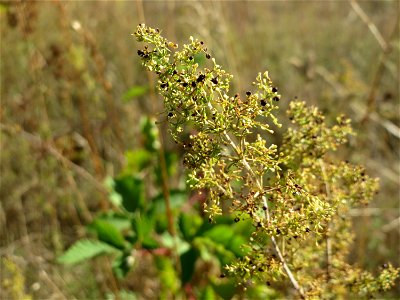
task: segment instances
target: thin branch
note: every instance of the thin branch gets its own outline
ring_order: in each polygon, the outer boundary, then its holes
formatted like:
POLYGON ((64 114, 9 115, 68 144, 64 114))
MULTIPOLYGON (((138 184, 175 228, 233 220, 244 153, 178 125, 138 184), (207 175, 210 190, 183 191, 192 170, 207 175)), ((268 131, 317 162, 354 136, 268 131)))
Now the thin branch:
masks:
POLYGON ((388 43, 387 43, 378 29, 368 16, 360 6, 355 0, 349 0, 351 6, 355 12, 368 27, 371 32, 381 47, 383 51, 386 51, 388 47, 388 43))
MULTIPOLYGON (((286 262, 286 261, 281 252, 276 240, 274 236, 271 235, 271 240, 273 244, 275 250, 282 264, 284 269, 290 280, 293 286, 298 292, 302 298, 305 298, 304 292, 302 288, 297 281, 294 276, 286 262)), ((263 189, 262 183, 260 181, 257 177, 252 169, 243 155, 242 161, 245 168, 251 175, 257 184, 257 185, 261 192, 263 189)), ((270 216, 268 203, 266 197, 262 196, 263 205, 266 209, 265 210, 265 214, 268 224, 270 224, 271 218, 270 216)), ((232 140, 228 134, 224 131, 224 137, 228 140, 230 144, 237 154, 237 155, 241 156, 242 155, 240 150, 232 140)))
MULTIPOLYGON (((330 277, 331 261, 332 252, 332 248, 330 236, 330 224, 329 222, 326 234, 326 254, 327 274, 327 278, 329 281, 330 277)), ((331 190, 330 185, 328 181, 328 176, 327 176, 324 162, 320 159, 319 162, 324 181, 327 198, 327 201, 330 202, 331 198, 331 190)))
POLYGON ((76 164, 71 161, 64 156, 55 148, 47 142, 46 142, 39 137, 28 132, 22 129, 17 125, 7 125, 0 122, 0 129, 3 131, 14 134, 18 134, 30 143, 41 147, 54 157, 60 162, 72 170, 77 174, 89 182, 100 192, 107 196, 108 192, 104 185, 92 176, 88 171, 76 164))

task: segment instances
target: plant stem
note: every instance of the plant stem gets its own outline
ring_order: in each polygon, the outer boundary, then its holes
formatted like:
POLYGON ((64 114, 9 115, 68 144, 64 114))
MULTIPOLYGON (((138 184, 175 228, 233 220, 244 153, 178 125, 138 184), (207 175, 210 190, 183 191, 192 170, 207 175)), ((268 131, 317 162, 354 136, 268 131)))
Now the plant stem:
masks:
MULTIPOLYGON (((280 250, 275 237, 271 235, 271 240, 273 244, 275 252, 276 252, 282 264, 284 269, 290 280, 293 286, 301 296, 303 299, 305 296, 302 288, 297 281, 294 276, 286 262, 280 250)), ((246 160, 244 156, 242 158, 242 162, 245 168, 251 175, 255 181, 261 192, 263 189, 262 182, 262 178, 259 180, 246 160)), ((239 149, 226 132, 224 132, 224 135, 238 156, 242 156, 242 151, 239 149)), ((266 197, 262 196, 263 205, 266 209, 265 214, 268 224, 270 223, 270 216, 268 203, 266 197)))
MULTIPOLYGON (((328 223, 328 226, 326 234, 326 264, 327 264, 326 268, 327 276, 327 280, 331 279, 330 278, 331 258, 332 253, 332 249, 330 235, 330 223, 328 223)), ((320 158, 319 162, 324 181, 327 198, 327 201, 330 202, 331 196, 331 189, 328 180, 328 176, 327 176, 325 167, 324 163, 320 158)))

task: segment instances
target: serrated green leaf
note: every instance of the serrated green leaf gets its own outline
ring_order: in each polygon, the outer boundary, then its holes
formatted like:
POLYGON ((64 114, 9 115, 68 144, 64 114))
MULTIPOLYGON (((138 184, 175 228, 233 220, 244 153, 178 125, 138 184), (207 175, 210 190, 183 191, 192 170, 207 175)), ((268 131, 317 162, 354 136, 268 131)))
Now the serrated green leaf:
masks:
POLYGON ((125 240, 120 231, 112 224, 100 219, 97 219, 89 226, 91 230, 92 229, 96 232, 99 239, 100 240, 109 244, 117 248, 121 249, 125 248, 125 240))
POLYGON ((61 256, 56 260, 60 263, 65 264, 75 264, 89 259, 102 254, 115 253, 117 249, 101 241, 92 240, 88 240, 82 239, 84 240, 80 240, 74 244, 61 256))
POLYGON ((122 199, 122 204, 125 209, 130 212, 134 212, 139 208, 143 208, 144 204, 145 197, 144 192, 144 184, 142 179, 134 177, 130 175, 123 175, 115 179, 115 191, 121 195, 122 199))

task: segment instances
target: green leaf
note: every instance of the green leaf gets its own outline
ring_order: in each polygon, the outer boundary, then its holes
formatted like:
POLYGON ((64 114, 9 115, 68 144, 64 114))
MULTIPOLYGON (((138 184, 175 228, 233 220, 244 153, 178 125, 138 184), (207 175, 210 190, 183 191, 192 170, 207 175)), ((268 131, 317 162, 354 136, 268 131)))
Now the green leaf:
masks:
POLYGON ((158 247, 158 243, 157 241, 153 239, 152 235, 155 230, 155 218, 152 216, 147 215, 143 215, 139 216, 139 215, 133 220, 132 221, 132 228, 136 234, 138 238, 138 242, 140 242, 144 248, 149 249, 153 249, 158 247))
POLYGON ((128 102, 132 100, 133 98, 145 95, 148 91, 149 90, 147 86, 134 86, 132 87, 122 95, 122 99, 124 102, 128 102))
POLYGON ((202 219, 200 216, 196 215, 191 215, 182 213, 179 218, 179 227, 183 237, 186 240, 191 241, 195 235, 198 229, 201 225, 202 223, 202 219))
POLYGON ((169 299, 171 294, 174 295, 178 291, 179 287, 179 279, 177 278, 177 274, 175 268, 171 259, 166 257, 160 256, 155 256, 155 262, 156 266, 159 271, 159 277, 161 285, 161 289, 159 299, 169 299))
POLYGON ((180 256, 180 259, 182 270, 181 274, 182 286, 189 282, 193 276, 197 259, 199 256, 197 249, 191 248, 180 256))
POLYGON ((211 284, 218 295, 222 298, 227 300, 232 299, 236 292, 236 288, 235 284, 233 280, 229 280, 228 282, 219 284, 214 284, 216 283, 211 282, 211 284))
POLYGON ((131 220, 128 216, 127 214, 122 214, 114 212, 108 212, 104 214, 103 214, 95 219, 100 220, 108 223, 112 225, 121 232, 127 230, 131 228, 131 220))
POLYGON ((216 299, 216 295, 213 289, 210 285, 207 285, 202 291, 199 298, 201 300, 212 300, 216 299))
POLYGON ((166 247, 174 250, 176 249, 177 254, 180 255, 190 249, 190 244, 184 240, 182 240, 179 236, 173 237, 167 232, 165 232, 160 236, 162 245, 166 247))
POLYGON ((143 208, 145 199, 144 192, 144 184, 142 179, 138 178, 128 175, 124 175, 115 179, 115 191, 121 195, 122 199, 122 204, 125 209, 130 212, 133 212, 139 208, 143 208))
POLYGON ((153 152, 157 151, 160 147, 159 136, 159 132, 158 128, 156 124, 156 119, 151 117, 145 117, 141 119, 140 123, 140 127, 143 135, 144 141, 144 147, 147 151, 152 152, 153 152))
POLYGON ((98 238, 102 241, 112 245, 117 248, 121 249, 125 248, 125 242, 124 238, 121 233, 117 228, 117 227, 112 224, 107 222, 100 219, 97 219, 88 227, 93 230, 97 233, 98 238))
POLYGON ((138 150, 127 151, 125 154, 125 158, 127 162, 126 166, 124 169, 123 173, 132 174, 138 172, 139 172, 149 165, 154 156, 155 155, 144 149, 136 149, 138 150))
POLYGON ((229 241, 233 238, 234 234, 234 232, 232 228, 227 225, 215 225, 211 230, 207 231, 203 234, 203 236, 208 237, 215 242, 223 244, 225 247, 229 246, 229 241))
POLYGON ((82 239, 84 240, 80 240, 74 244, 61 256, 56 260, 60 263, 65 264, 75 264, 92 258, 99 255, 103 254, 116 253, 117 249, 101 241, 82 239))
POLYGON ((132 266, 128 264, 128 259, 131 254, 129 253, 123 253, 120 255, 113 261, 112 266, 113 271, 119 279, 123 279, 128 273, 131 270, 132 266))

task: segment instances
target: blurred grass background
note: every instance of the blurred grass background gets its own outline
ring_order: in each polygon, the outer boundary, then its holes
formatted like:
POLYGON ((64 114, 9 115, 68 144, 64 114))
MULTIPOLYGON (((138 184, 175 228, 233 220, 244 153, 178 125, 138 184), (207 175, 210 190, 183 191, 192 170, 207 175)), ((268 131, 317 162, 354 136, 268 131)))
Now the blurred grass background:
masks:
MULTIPOLYGON (((103 185, 105 177, 117 175, 124 164, 124 152, 140 146, 138 122, 142 116, 162 111, 162 101, 152 93, 153 79, 141 68, 137 54, 137 43, 131 35, 138 23, 160 28, 167 38, 181 45, 192 35, 203 40, 219 64, 235 76, 233 91, 246 92, 259 71, 267 70, 282 95, 282 118, 290 100, 296 97, 321 107, 329 119, 343 112, 352 119, 357 135, 339 155, 344 159, 365 165, 368 174, 380 178, 381 190, 369 207, 353 211, 357 236, 350 259, 371 271, 388 261, 400 266, 399 193, 400 178, 399 53, 399 1, 363 1, 358 4, 342 1, 132 1, 2 1, 0 5, 1 49, 1 103, 0 110, 1 130, 0 245, 2 281, 0 299, 21 299, 28 295, 35 299, 87 299, 104 298, 107 293, 118 288, 135 290, 141 297, 150 299, 157 284, 152 271, 146 269, 146 261, 125 282, 116 283, 111 273, 108 260, 103 258, 69 269, 53 261, 65 248, 85 234, 84 228, 96 213, 108 207, 107 192, 103 185), (149 86, 150 93, 130 100, 126 93, 133 86, 149 86), (383 41, 373 32, 374 28, 381 34, 383 41)), ((175 146, 166 134, 166 148, 171 149, 175 146)))

